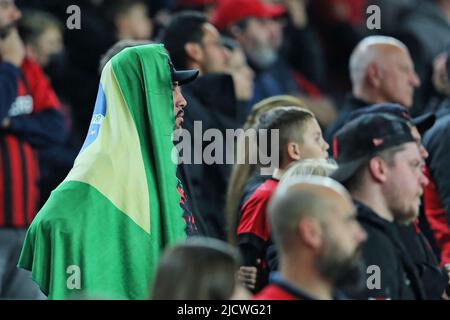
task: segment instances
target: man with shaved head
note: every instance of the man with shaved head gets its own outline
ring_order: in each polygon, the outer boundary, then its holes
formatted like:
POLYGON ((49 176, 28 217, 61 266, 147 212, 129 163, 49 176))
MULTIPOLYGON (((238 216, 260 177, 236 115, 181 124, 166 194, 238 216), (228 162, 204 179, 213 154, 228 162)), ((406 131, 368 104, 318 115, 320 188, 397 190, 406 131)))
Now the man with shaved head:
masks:
POLYGON ((339 299, 340 296, 335 287, 360 286, 364 269, 360 253, 361 244, 366 240, 366 234, 360 226, 356 219, 356 211, 350 196, 343 186, 329 178, 315 176, 311 177, 291 178, 278 188, 269 205, 268 209, 273 236, 279 252, 279 273, 271 274, 271 284, 256 295, 254 299, 275 300, 296 300, 319 300, 339 299))
POLYGON ((400 41, 392 37, 382 36, 370 36, 363 39, 354 49, 350 58, 349 67, 350 76, 352 83, 352 94, 348 98, 341 110, 340 114, 334 124, 329 127, 327 131, 327 138, 330 142, 332 137, 349 119, 349 114, 353 111, 372 104, 390 102, 399 104, 407 108, 412 108, 414 90, 420 85, 420 81, 414 69, 414 66, 410 54, 406 46, 400 41))

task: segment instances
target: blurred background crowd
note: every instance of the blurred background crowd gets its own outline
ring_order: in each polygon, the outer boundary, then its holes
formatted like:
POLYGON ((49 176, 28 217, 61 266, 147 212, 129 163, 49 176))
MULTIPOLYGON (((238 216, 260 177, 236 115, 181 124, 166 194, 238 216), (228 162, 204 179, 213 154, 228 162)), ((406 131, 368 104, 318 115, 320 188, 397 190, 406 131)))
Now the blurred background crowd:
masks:
MULTIPOLYGON (((41 129, 43 146, 38 145, 39 186, 33 193, 39 204, 29 210, 35 212, 45 203, 51 192, 66 176, 84 141, 90 123, 105 53, 118 42, 123 47, 153 42, 165 44, 176 69, 199 69, 201 74, 197 80, 183 87, 183 93, 188 103, 183 127, 193 131, 193 121, 201 120, 204 130, 211 128, 226 129, 252 126, 252 111, 270 103, 270 99, 275 97, 274 104, 306 106, 314 115, 324 135, 320 152, 327 152, 333 136, 350 118, 350 112, 370 104, 390 102, 402 105, 412 118, 433 113, 439 120, 450 111, 450 61, 447 56, 450 49, 450 0, 157 0, 15 0, 0 0, 0 31, 8 28, 10 23, 17 24, 18 35, 23 42, 23 49, 12 48, 13 53, 8 52, 7 44, 0 45, 0 61, 11 56, 19 67, 25 59, 33 59, 48 80, 45 88, 35 89, 41 93, 52 88, 56 97, 44 97, 42 108, 56 105, 63 117, 41 119, 40 125, 52 129, 41 129), (74 3, 81 9, 81 29, 67 29, 67 19, 72 15, 65 10, 74 3), (380 10, 380 29, 368 29, 367 19, 372 16, 365 11, 370 5, 377 5, 380 10), (407 47, 400 53, 394 53, 382 44, 392 45, 392 38, 378 38, 369 36, 389 36, 401 41, 396 47, 407 47), (369 50, 373 43, 381 45, 377 50, 369 50), (59 122, 61 127, 49 126, 50 121, 59 122)), ((241 187, 237 201, 229 187, 239 185, 240 172, 232 172, 232 165, 183 165, 179 173, 201 234, 223 240, 227 240, 227 216, 243 206, 246 199, 241 187)), ((421 227, 442 265, 450 262, 450 235, 445 218, 441 226, 422 218, 421 227)), ((450 182, 439 178, 443 176, 437 168, 441 161, 431 157, 430 163, 441 202, 437 209, 444 210, 448 216, 447 200, 450 182)), ((11 218, 10 225, 20 226, 22 222, 18 222, 11 218)), ((2 143, 2 148, 8 147, 8 141, 2 143)), ((6 129, 10 123, 1 123, 6 129)), ((0 223, 7 226, 7 220, 0 223)))

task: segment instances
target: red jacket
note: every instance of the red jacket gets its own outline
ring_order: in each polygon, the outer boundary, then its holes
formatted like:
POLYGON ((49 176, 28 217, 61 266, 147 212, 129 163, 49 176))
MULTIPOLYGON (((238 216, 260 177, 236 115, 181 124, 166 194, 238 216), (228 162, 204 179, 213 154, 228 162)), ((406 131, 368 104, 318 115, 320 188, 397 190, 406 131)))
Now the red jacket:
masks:
POLYGON ((425 173, 429 180, 429 183, 424 190, 424 211, 426 218, 437 244, 441 251, 441 265, 448 264, 450 263, 450 229, 446 218, 446 214, 441 202, 436 186, 432 179, 427 167, 425 173))
POLYGON ((29 59, 25 59, 20 69, 11 64, 0 62, 0 121, 7 117, 10 119, 10 126, 6 129, 0 129, 0 227, 24 228, 29 225, 37 212, 38 196, 38 181, 39 177, 38 162, 36 151, 39 147, 51 146, 62 141, 65 137, 64 122, 62 114, 59 112, 60 104, 48 80, 37 63, 29 59))

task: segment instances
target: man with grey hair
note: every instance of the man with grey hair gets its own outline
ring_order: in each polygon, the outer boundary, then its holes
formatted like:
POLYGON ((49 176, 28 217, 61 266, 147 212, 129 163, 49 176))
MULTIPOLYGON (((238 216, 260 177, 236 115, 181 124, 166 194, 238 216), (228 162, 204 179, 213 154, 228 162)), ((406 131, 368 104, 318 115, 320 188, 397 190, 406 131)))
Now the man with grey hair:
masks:
POLYGON ((293 178, 286 181, 275 193, 269 205, 269 215, 273 235, 279 251, 279 273, 271 274, 271 284, 254 297, 255 299, 274 300, 289 300, 293 299, 308 300, 318 299, 323 300, 335 299, 341 297, 334 288, 360 285, 364 268, 361 257, 360 250, 362 244, 366 238, 366 234, 360 226, 356 219, 356 211, 349 194, 342 185, 332 179, 324 177, 313 176, 309 177, 293 178))
POLYGON ((413 98, 414 90, 420 85, 420 81, 414 69, 414 66, 410 54, 406 46, 400 41, 392 37, 384 36, 368 36, 359 43, 352 52, 349 63, 349 69, 352 86, 352 92, 342 108, 340 114, 335 122, 328 128, 326 136, 329 142, 333 136, 349 119, 350 112, 372 104, 389 102, 393 103, 397 103, 407 108, 411 108, 413 104, 413 98))

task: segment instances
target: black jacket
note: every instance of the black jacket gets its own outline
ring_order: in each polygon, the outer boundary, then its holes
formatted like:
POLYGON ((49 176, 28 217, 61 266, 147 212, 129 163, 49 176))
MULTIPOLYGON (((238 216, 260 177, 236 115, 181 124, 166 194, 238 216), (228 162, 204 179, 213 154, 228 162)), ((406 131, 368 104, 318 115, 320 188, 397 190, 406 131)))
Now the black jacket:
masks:
MULTIPOLYGON (((219 129, 224 138, 226 129, 236 129, 242 124, 238 114, 233 82, 231 76, 223 74, 208 74, 200 77, 195 81, 182 87, 182 91, 187 103, 184 119, 183 127, 188 130, 191 135, 191 146, 192 153, 191 160, 194 160, 195 142, 203 138, 195 134, 204 134, 207 129, 219 129), (195 132, 194 121, 201 121, 201 131, 195 132)), ((231 164, 226 164, 226 150, 223 150, 224 164, 206 164, 202 158, 202 164, 183 164, 182 184, 187 187, 189 197, 191 201, 191 206, 196 216, 200 215, 206 226, 207 231, 202 233, 210 236, 222 239, 226 239, 224 209, 226 190, 231 169, 231 164)), ((204 153, 205 149, 213 141, 203 141, 202 149, 197 151, 204 153)), ((222 144, 226 148, 225 138, 222 144)))
MULTIPOLYGON (((448 284, 448 278, 445 272, 440 269, 438 262, 430 245, 425 237, 413 224, 406 226, 396 224, 397 229, 401 240, 406 250, 411 257, 412 261, 416 268, 419 276, 422 281, 427 299, 437 300, 441 299, 443 293, 448 284)), ((278 258, 276 245, 272 244, 267 250, 267 260, 269 265, 270 271, 276 271, 278 268, 278 258)))
POLYGON ((350 117, 351 112, 362 108, 367 106, 371 104, 371 103, 365 101, 355 97, 353 95, 349 95, 343 105, 340 109, 339 114, 335 122, 330 125, 327 129, 325 135, 326 140, 330 143, 335 133, 347 123, 350 117))
POLYGON ((426 299, 435 300, 440 300, 444 291, 448 285, 448 275, 440 269, 439 264, 431 246, 418 227, 413 224, 407 226, 403 225, 397 225, 400 236, 404 246, 411 257, 424 286, 426 297, 426 299))
POLYGON ((396 224, 388 221, 378 216, 372 209, 357 201, 354 202, 357 208, 357 219, 368 235, 367 241, 363 245, 363 257, 367 267, 374 266, 379 267, 380 273, 380 288, 369 289, 367 284, 374 273, 367 273, 364 289, 359 292, 349 292, 349 296, 353 298, 366 299, 391 299, 398 300, 425 299, 425 293, 422 282, 411 257, 404 246, 399 234, 396 224))

